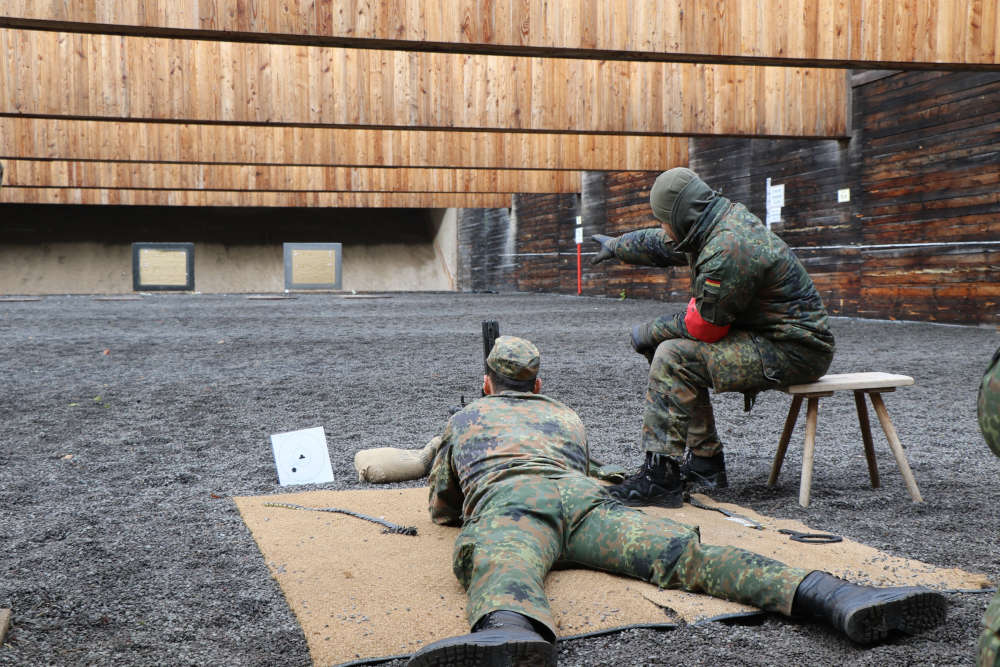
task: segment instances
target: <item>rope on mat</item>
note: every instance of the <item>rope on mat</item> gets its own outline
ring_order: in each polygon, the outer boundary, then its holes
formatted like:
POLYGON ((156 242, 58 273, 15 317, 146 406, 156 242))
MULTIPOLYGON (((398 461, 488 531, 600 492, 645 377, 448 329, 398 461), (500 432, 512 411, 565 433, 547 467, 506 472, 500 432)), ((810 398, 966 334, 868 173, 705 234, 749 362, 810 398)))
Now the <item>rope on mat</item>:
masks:
POLYGON ((417 528, 412 526, 408 527, 401 526, 385 520, 349 510, 330 507, 326 508, 308 507, 296 504, 275 502, 267 502, 262 505, 268 507, 278 507, 301 510, 314 511, 331 512, 344 514, 378 524, 384 527, 383 533, 392 534, 399 534, 411 536, 417 536, 417 528))

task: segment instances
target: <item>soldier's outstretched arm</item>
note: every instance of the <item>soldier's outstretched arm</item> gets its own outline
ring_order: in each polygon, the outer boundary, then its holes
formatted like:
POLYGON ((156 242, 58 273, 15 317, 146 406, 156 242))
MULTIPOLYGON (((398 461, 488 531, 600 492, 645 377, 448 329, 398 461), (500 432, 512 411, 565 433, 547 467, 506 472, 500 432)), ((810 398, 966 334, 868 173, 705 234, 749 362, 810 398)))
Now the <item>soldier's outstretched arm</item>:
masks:
POLYGON ((683 266, 688 264, 687 254, 674 250, 672 240, 658 227, 632 231, 617 237, 598 234, 591 236, 592 240, 600 244, 601 248, 591 260, 592 265, 614 258, 624 263, 636 265, 665 267, 670 266, 683 266))

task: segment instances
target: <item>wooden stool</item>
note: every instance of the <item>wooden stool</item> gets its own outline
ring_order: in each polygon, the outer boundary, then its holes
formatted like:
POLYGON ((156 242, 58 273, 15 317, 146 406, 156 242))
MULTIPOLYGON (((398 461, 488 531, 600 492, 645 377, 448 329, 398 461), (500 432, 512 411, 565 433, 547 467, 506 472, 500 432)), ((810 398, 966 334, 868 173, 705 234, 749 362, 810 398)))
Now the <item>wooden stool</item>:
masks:
POLYGON ((872 488, 879 488, 880 482, 864 394, 868 394, 913 501, 922 503, 922 498, 900 442, 880 394, 893 391, 897 387, 915 384, 912 377, 879 372, 826 375, 811 383, 787 386, 780 389, 793 396, 767 485, 774 486, 781 469, 788 444, 797 419, 803 399, 808 397, 808 404, 799 499, 800 505, 808 508, 811 488, 819 398, 831 396, 837 390, 853 390, 854 396, 872 488))

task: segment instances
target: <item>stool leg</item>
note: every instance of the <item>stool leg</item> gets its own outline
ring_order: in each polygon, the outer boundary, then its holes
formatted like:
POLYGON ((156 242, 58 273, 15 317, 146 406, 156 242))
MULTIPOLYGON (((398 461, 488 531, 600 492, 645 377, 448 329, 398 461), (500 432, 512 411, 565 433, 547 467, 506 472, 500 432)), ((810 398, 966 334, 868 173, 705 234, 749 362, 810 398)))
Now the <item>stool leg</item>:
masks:
POLYGON ((781 469, 789 441, 798 417, 803 397, 796 395, 793 398, 784 426, 767 484, 770 487, 774 487, 781 469))
POLYGON ((799 501, 801 506, 808 507, 811 489, 811 479, 813 471, 813 464, 815 444, 815 438, 817 427, 818 405, 819 399, 815 397, 809 397, 807 409, 807 417, 801 476, 799 501))
POLYGON ((854 396, 864 447, 872 488, 879 488, 880 481, 877 463, 875 455, 869 417, 864 396, 864 392, 860 390, 854 390, 854 396))
POLYGON ((880 394, 872 391, 870 397, 881 425, 913 501, 918 502, 923 502, 922 498, 900 442, 880 394))

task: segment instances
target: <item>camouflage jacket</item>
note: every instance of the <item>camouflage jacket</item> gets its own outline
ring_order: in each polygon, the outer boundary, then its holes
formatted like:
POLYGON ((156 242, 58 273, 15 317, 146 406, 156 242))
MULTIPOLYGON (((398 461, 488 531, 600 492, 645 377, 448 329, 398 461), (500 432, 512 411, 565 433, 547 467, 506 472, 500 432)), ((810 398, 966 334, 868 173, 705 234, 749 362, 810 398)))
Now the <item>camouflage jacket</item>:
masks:
POLYGON ((540 394, 506 391, 476 400, 451 417, 442 435, 442 442, 431 468, 430 477, 429 511, 434 522, 440 524, 454 524, 475 516, 485 506, 493 489, 505 482, 526 475, 553 477, 584 473, 587 459, 585 453, 586 433, 582 422, 574 411, 558 401, 540 394))
POLYGON ((998 348, 993 357, 982 379, 979 389, 977 403, 978 420, 981 431, 988 445, 996 455, 1000 457, 1000 348, 998 348))
MULTIPOLYGON (((698 222, 699 250, 690 257, 674 249, 669 237, 660 229, 644 229, 622 235, 616 245, 615 256, 624 262, 657 266, 691 264, 692 290, 700 316, 709 323, 749 331, 773 341, 789 342, 826 352, 833 351, 834 339, 829 327, 827 311, 808 273, 789 247, 744 206, 719 196, 698 222)), ((684 313, 658 317, 653 323, 654 334, 661 339, 689 336, 684 325, 684 313)))

